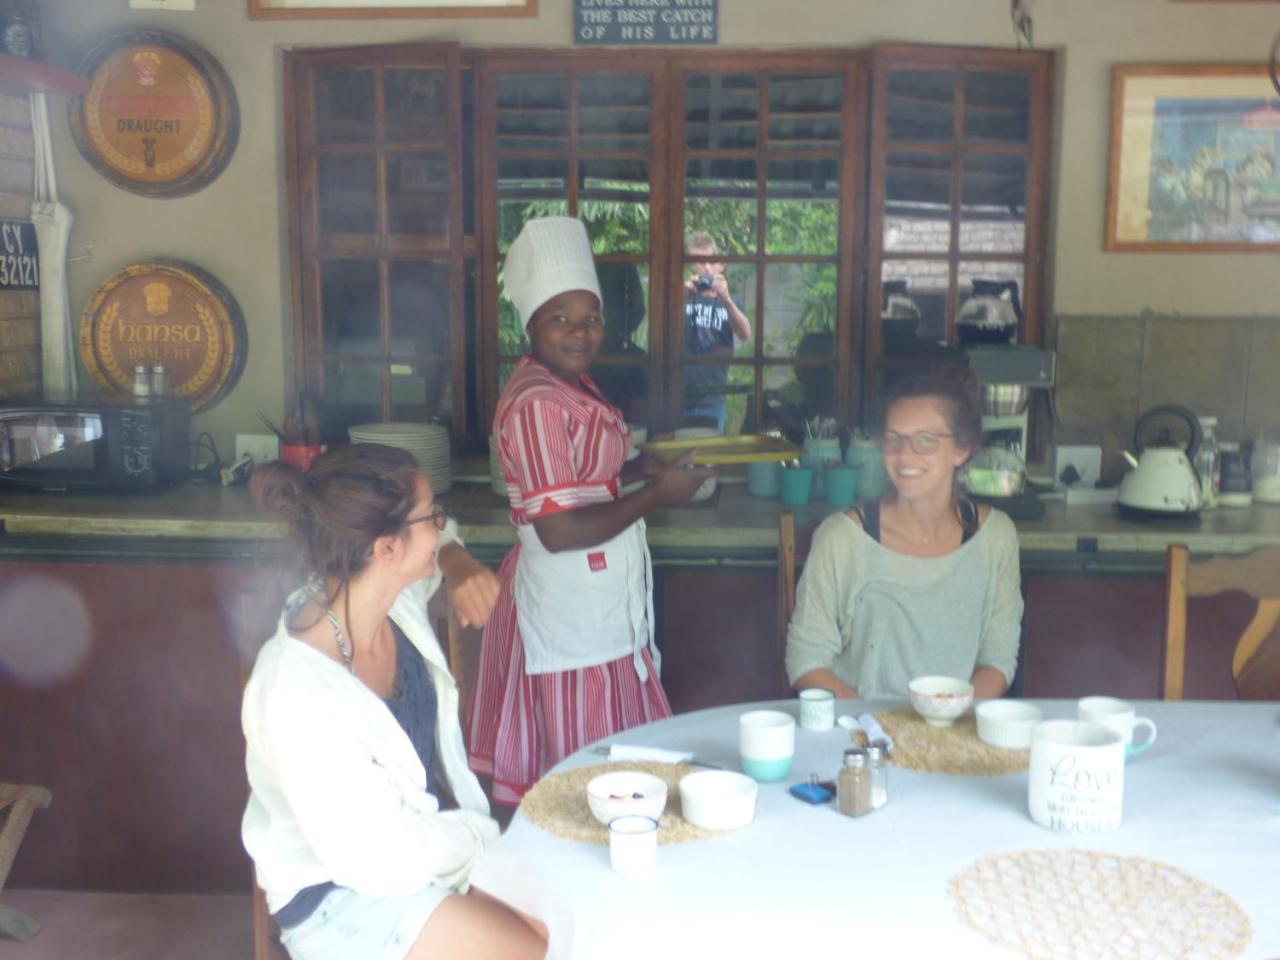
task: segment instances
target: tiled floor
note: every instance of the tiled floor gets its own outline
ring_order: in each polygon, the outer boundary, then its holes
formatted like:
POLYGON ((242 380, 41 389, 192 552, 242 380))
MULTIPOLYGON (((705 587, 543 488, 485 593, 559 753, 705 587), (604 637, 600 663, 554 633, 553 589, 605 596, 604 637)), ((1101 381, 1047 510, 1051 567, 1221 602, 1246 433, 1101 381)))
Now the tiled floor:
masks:
POLYGON ((40 921, 42 929, 33 942, 22 944, 0 937, 0 960, 252 960, 252 903, 249 895, 157 896, 130 894, 74 893, 28 890, 6 890, 0 894, 0 901, 40 921))

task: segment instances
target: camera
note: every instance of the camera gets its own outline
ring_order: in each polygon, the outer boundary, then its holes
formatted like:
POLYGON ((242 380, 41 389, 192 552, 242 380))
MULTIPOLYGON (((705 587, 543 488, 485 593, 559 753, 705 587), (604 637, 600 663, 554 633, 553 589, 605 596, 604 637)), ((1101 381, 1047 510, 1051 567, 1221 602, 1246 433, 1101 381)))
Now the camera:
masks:
POLYGON ((712 274, 706 273, 701 273, 695 279, 696 289, 701 292, 711 290, 714 282, 712 274))

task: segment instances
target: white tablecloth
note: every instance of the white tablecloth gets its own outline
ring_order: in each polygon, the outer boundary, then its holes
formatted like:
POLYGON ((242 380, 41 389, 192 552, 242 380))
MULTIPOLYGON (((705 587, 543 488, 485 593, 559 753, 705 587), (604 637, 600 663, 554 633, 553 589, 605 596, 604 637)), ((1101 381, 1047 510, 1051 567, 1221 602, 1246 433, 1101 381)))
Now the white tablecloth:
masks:
MULTIPOLYGON (((844 817, 830 804, 814 807, 793 798, 786 789, 814 771, 827 780, 836 772, 850 734, 842 729, 818 733, 797 729, 796 763, 785 783, 761 785, 755 822, 743 830, 700 841, 659 847, 656 874, 640 880, 611 871, 607 847, 561 839, 517 816, 508 831, 476 864, 474 884, 548 923, 552 958, 614 960, 695 957, 716 960, 837 952, 852 957, 1010 958, 963 923, 947 890, 951 877, 985 855, 1001 851, 1079 849, 1160 860, 1224 891, 1248 914, 1255 931, 1244 958, 1280 957, 1280 705, 1270 704, 1140 702, 1138 713, 1156 720, 1159 742, 1127 764, 1123 824, 1114 832, 1084 835, 1059 834, 1036 825, 1027 814, 1027 775, 955 776, 890 768, 890 804, 863 818, 844 817)), ((737 770, 737 719, 747 705, 689 713, 620 734, 611 741, 690 750, 699 758, 737 770)), ((1074 716, 1074 701, 1039 701, 1046 718, 1074 716)), ((605 760, 586 749, 565 761, 558 770, 605 760)), ((885 706, 840 702, 838 714, 885 706)), ((782 701, 767 705, 798 714, 796 701, 782 701)))

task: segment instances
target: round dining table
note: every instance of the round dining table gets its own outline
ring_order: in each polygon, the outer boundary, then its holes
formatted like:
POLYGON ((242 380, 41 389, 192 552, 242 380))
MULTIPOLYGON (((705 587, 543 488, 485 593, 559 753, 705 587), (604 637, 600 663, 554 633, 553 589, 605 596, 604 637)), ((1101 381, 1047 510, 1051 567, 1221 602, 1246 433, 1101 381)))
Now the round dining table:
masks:
MULTIPOLYGON (((836 775, 851 733, 838 726, 824 732, 797 728, 794 764, 788 778, 760 785, 755 820, 747 827, 696 841, 659 845, 655 872, 641 878, 612 871, 607 846, 561 838, 517 813, 506 833, 476 861, 472 884, 546 923, 551 938, 548 957, 599 960, 690 958, 711 960, 816 955, 987 960, 1024 955, 993 943, 967 924, 950 888, 954 877, 988 855, 1012 852, 1078 850, 1163 863, 1225 894, 1247 917, 1253 930, 1239 957, 1280 958, 1280 703, 1137 702, 1138 712, 1158 724, 1158 742, 1126 763, 1122 825, 1113 831, 1084 834, 1054 832, 1031 821, 1027 808, 1028 774, 964 775, 919 772, 890 765, 888 804, 862 817, 844 816, 833 802, 813 806, 794 797, 787 788, 814 775, 829 781, 836 775)), ((798 715, 798 700, 716 707, 628 730, 570 756, 551 772, 606 762, 599 749, 615 743, 693 752, 696 760, 738 771, 738 717, 749 709, 772 708, 798 715)), ((1046 719, 1075 717, 1075 701, 1036 700, 1046 719)), ((904 704, 838 701, 836 714, 855 715, 904 704)), ((1059 896, 1068 901, 1082 892, 1064 888, 1059 896)))

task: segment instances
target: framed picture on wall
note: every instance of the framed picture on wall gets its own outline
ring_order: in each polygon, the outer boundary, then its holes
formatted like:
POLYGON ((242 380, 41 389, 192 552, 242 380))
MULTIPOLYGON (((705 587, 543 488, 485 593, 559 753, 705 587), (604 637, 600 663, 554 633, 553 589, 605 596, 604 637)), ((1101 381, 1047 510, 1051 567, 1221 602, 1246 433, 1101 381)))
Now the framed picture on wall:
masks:
POLYGON ((357 19, 429 17, 467 17, 534 16, 537 12, 537 0, 248 0, 249 19, 357 19))
POLYGON ((1180 65, 1176 66, 1119 66, 1114 68, 1108 204, 1105 249, 1116 251, 1280 251, 1280 176, 1276 170, 1280 148, 1280 100, 1266 66, 1224 65, 1180 65))

